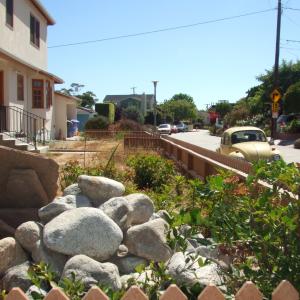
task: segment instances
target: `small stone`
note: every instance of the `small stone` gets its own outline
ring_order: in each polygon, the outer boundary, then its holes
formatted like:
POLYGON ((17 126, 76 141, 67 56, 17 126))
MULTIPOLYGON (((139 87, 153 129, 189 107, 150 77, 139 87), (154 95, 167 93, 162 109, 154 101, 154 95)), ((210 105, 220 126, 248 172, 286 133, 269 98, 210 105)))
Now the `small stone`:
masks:
POLYGON ((131 224, 134 225, 140 224, 144 223, 148 221, 152 215, 154 211, 154 206, 153 202, 147 195, 140 193, 136 193, 134 194, 130 194, 125 197, 132 208, 132 212, 130 217, 131 219, 131 224))
POLYGON ((16 240, 30 253, 36 244, 36 242, 40 240, 43 228, 41 224, 31 221, 29 221, 22 224, 16 229, 15 236, 16 240))
POLYGON ((78 185, 81 190, 83 194, 87 196, 95 207, 98 207, 105 202, 110 199, 114 197, 119 197, 123 195, 125 191, 125 188, 123 184, 114 180, 105 177, 97 176, 92 176, 82 175, 78 177, 78 185))
POLYGON ((110 263, 101 263, 87 256, 83 255, 76 255, 68 260, 65 266, 63 271, 62 278, 72 278, 72 274, 75 273, 76 277, 76 280, 81 280, 87 288, 97 284, 107 286, 115 290, 121 289, 121 282, 118 269, 114 264, 110 263))

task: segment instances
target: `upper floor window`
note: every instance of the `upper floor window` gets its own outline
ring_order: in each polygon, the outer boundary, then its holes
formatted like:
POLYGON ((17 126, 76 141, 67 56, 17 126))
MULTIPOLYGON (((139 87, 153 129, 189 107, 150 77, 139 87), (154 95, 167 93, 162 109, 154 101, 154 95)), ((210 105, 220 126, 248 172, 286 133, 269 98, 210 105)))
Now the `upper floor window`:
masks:
POLYGON ((17 74, 17 100, 20 101, 24 101, 24 76, 21 74, 17 74))
POLYGON ((13 27, 13 0, 6 0, 6 24, 12 27, 13 27))
POLYGON ((35 79, 33 79, 32 82, 32 108, 44 108, 44 84, 43 80, 35 79))
POLYGON ((35 46, 39 47, 40 45, 40 22, 32 15, 30 15, 30 40, 35 46))
POLYGON ((51 84, 49 80, 47 80, 46 83, 46 108, 50 108, 52 105, 52 88, 51 84))

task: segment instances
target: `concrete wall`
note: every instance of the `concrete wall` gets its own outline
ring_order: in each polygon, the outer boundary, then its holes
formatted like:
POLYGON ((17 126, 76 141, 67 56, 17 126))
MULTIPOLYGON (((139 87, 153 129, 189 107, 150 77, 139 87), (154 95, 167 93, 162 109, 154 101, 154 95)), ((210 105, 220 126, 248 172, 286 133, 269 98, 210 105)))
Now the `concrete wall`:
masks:
POLYGON ((47 29, 47 22, 45 18, 32 4, 30 0, 14 0, 14 11, 13 28, 6 24, 6 0, 0 0, 0 48, 1 48, 23 60, 35 66, 44 70, 47 70, 47 29), (40 21, 40 46, 39 48, 32 44, 30 40, 30 13, 40 21))

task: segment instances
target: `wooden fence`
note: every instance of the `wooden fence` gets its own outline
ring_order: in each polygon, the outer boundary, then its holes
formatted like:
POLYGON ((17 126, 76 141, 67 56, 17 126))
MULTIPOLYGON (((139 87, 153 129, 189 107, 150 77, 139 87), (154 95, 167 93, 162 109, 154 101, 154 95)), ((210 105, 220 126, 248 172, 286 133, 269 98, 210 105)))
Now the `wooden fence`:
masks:
MULTIPOLYGON (((278 286, 272 293, 272 300, 299 300, 299 293, 288 281, 284 280, 278 286)), ((250 281, 245 283, 235 296, 235 300, 263 300, 264 297, 257 287, 250 281)), ((225 297, 215 285, 208 285, 201 293, 198 297, 198 300, 225 300, 225 297)), ((187 296, 175 285, 170 285, 168 289, 160 296, 160 300, 188 300, 187 296)), ((148 300, 149 298, 145 295, 141 289, 133 285, 124 295, 121 299, 124 300, 148 300)), ((109 297, 97 287, 92 287, 84 297, 82 300, 109 300, 109 297)), ((43 300, 70 300, 59 288, 53 288, 46 296, 43 300)), ((13 288, 4 300, 29 300, 28 298, 20 288, 13 288)))

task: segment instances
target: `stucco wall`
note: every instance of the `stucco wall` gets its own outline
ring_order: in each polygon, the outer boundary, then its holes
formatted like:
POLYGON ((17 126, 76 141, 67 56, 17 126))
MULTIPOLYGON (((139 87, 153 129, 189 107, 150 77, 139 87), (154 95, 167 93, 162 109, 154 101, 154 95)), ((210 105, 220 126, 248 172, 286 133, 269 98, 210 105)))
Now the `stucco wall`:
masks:
POLYGON ((20 0, 14 1, 14 11, 13 28, 12 28, 6 24, 6 8, 5 4, 6 0, 0 0, 0 48, 5 50, 23 60, 35 66, 47 71, 47 21, 37 9, 32 5, 31 1, 25 0, 20 0), (30 13, 40 21, 40 47, 38 48, 30 42, 30 13))
POLYGON ((55 109, 54 93, 52 90, 52 100, 53 104, 50 108, 46 108, 45 89, 45 80, 50 80, 53 91, 54 89, 54 82, 51 78, 51 80, 47 77, 37 73, 29 68, 17 63, 7 60, 2 59, 0 62, 0 70, 4 70, 4 105, 15 106, 25 110, 43 118, 46 119, 45 126, 47 133, 47 137, 52 138, 54 137, 55 125, 54 111, 55 109), (40 79, 44 80, 44 108, 40 109, 32 108, 32 79, 40 79), (24 77, 24 101, 17 101, 17 75, 21 73, 24 77))

